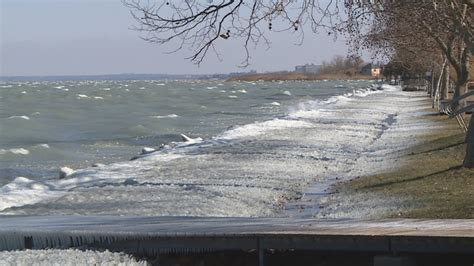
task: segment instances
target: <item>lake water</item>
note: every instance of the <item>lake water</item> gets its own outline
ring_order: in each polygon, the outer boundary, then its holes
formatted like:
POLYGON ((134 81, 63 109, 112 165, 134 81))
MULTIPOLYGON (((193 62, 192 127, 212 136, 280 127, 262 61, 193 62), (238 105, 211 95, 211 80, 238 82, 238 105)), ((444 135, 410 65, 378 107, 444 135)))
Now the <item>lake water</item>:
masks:
MULTIPOLYGON (((218 180, 234 187, 249 179, 249 172, 262 169, 270 187, 272 174, 281 179, 281 174, 265 172, 274 170, 275 162, 271 160, 245 170, 249 161, 254 163, 273 150, 277 153, 289 147, 302 150, 300 146, 290 144, 293 132, 297 135, 295 130, 325 126, 306 122, 304 117, 297 115, 302 112, 310 113, 336 108, 345 101, 365 95, 369 81, 315 81, 259 82, 187 81, 86 81, 2 83, 0 89, 0 181, 6 198, 4 207, 17 206, 66 195, 79 189, 89 188, 92 180, 100 180, 100 186, 110 188, 116 193, 123 193, 112 187, 123 186, 132 194, 136 184, 161 187, 175 185, 188 192, 186 177, 193 177, 203 184, 222 177, 218 172, 222 170, 235 181, 218 180), (163 144, 167 145, 155 158, 152 166, 143 163, 151 159, 138 160, 132 167, 128 160, 139 153, 144 146, 156 148, 163 144), (86 169, 73 183, 57 183, 58 169, 63 166, 86 169), (12 193, 23 188, 31 189, 31 198, 14 198, 12 193), (209 154, 229 154, 214 163, 205 158, 209 154), (106 163, 105 170, 88 170, 93 163, 106 163), (180 134, 184 134, 195 140, 190 143, 183 143, 180 134), (285 136, 286 142, 271 138, 279 135, 285 136), (175 165, 165 167, 162 163, 172 161, 175 165), (120 180, 120 186, 109 180, 114 178, 120 180), (245 153, 245 161, 239 164, 240 156, 245 153), (224 166, 222 162, 234 162, 232 166, 224 166), (187 154, 186 161, 176 160, 187 154), (159 182, 151 182, 156 177, 161 178, 159 182), (15 199, 24 203, 14 203, 15 199)), ((149 214, 174 214, 169 211, 156 211, 149 214)), ((252 191, 251 186, 247 184, 247 191, 252 191)), ((205 210, 196 214, 206 215, 205 210)), ((191 194, 200 194, 198 189, 191 194)), ((80 211, 71 213, 85 214, 80 211)), ((173 195, 178 198, 186 197, 173 195)))

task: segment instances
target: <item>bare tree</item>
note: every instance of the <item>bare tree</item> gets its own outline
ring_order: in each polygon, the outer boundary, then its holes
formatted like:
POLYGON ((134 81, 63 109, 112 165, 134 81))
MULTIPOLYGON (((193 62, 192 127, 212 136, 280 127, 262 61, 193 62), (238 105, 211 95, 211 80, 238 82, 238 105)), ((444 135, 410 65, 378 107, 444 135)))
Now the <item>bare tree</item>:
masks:
POLYGON ((441 57, 446 57, 456 74, 455 96, 461 95, 465 92, 469 74, 470 61, 473 51, 473 24, 474 0, 405 0, 393 1, 387 0, 385 1, 351 1, 352 5, 347 5, 348 19, 345 24, 347 31, 351 37, 352 46, 358 49, 362 48, 377 49, 390 56, 402 53, 411 52, 415 58, 424 53, 423 57, 428 58, 441 65, 441 57))
MULTIPOLYGON (((188 58, 197 64, 201 63, 210 50, 217 54, 216 44, 221 41, 241 41, 246 56, 241 65, 248 66, 250 57, 249 47, 263 42, 269 45, 268 34, 275 31, 295 31, 302 42, 304 38, 304 27, 309 28, 313 32, 323 30, 330 34, 341 32, 346 34, 355 53, 365 48, 376 51, 379 55, 390 58, 397 67, 420 71, 443 65, 443 58, 447 59, 455 74, 455 97, 465 93, 470 72, 470 59, 474 51, 473 36, 474 23, 473 18, 474 0, 327 0, 323 1, 313 0, 256 0, 252 1, 234 0, 210 0, 206 2, 198 0, 123 0, 125 5, 129 7, 138 24, 136 29, 143 32, 143 39, 162 44, 171 43, 177 46, 173 51, 190 47, 192 55, 188 58)), ((470 129, 469 138, 472 142, 472 152, 467 152, 464 166, 474 167, 474 129, 470 129)), ((474 126, 474 119, 469 125, 474 126)))
POLYGON ((301 43, 304 38, 303 24, 314 32, 325 29, 329 34, 333 33, 339 12, 339 1, 333 0, 326 1, 322 4, 316 0, 295 1, 281 0, 271 0, 267 1, 259 0, 252 1, 234 0, 163 0, 159 1, 123 0, 124 4, 129 8, 138 25, 135 29, 144 33, 142 37, 146 41, 163 44, 171 43, 177 47, 173 51, 189 47, 192 51, 192 55, 188 58, 195 63, 201 63, 209 51, 214 51, 217 55, 216 44, 221 41, 240 41, 245 52, 245 57, 241 65, 248 66, 250 57, 249 47, 264 42, 267 46, 271 43, 268 38, 269 33, 277 31, 290 31, 297 32, 301 43))
MULTIPOLYGON (((417 58, 421 54, 434 64, 438 62, 440 73, 444 72, 443 68, 446 64, 439 62, 446 60, 455 72, 455 88, 454 99, 466 93, 470 72, 470 60, 474 51, 473 32, 474 0, 400 0, 396 1, 386 0, 377 1, 347 1, 348 19, 345 25, 347 33, 351 36, 352 46, 356 49, 364 48, 377 49, 390 57, 398 59, 401 64, 410 64, 410 56, 406 57, 407 52, 413 54, 412 58, 417 58)), ((474 168, 474 118, 471 118, 470 127, 467 134, 466 141, 468 145, 463 165, 470 168, 474 168)), ((462 101, 457 108, 462 108, 464 103, 462 101)))

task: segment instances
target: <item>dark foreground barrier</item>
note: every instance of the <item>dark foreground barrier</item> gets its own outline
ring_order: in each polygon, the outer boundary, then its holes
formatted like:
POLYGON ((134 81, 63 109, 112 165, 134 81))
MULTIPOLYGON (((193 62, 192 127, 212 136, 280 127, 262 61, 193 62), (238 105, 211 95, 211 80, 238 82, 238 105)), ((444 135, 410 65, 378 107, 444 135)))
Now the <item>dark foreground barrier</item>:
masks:
MULTIPOLYGON (((265 264, 265 254, 273 250, 286 251, 351 252, 369 253, 390 255, 389 259, 398 254, 445 254, 474 255, 474 220, 438 220, 404 219, 369 220, 339 219, 324 220, 277 218, 228 218, 162 217, 90 216, 2 216, 0 220, 0 250, 63 248, 77 247, 114 250, 147 257, 173 253, 197 253, 223 251, 253 251, 257 254, 260 266, 265 264)), ((386 265, 385 257, 378 257, 375 261, 386 265)))

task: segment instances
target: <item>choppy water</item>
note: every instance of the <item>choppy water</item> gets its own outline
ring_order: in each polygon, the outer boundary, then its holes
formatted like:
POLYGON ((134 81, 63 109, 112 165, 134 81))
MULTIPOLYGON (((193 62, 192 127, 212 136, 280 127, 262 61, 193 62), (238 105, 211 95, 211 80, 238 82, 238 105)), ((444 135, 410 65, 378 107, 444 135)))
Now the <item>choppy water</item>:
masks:
POLYGON ((1 140, 0 147, 1 165, 0 210, 1 214, 162 215, 207 216, 272 216, 277 214, 288 200, 298 199, 307 187, 313 184, 325 184, 338 177, 349 178, 367 172, 367 165, 373 171, 380 155, 390 153, 401 144, 397 141, 380 141, 381 137, 403 109, 396 101, 402 96, 394 87, 385 92, 367 88, 370 84, 366 81, 270 82, 177 81, 82 81, 70 82, 5 83, 1 85, 1 140), (65 179, 58 180, 58 168, 66 165, 77 170, 73 175, 65 179), (140 156, 137 160, 129 161, 145 146, 156 148, 163 144, 167 144, 156 152, 140 156), (194 139, 187 142, 181 142, 181 132, 194 139), (106 163, 97 167, 91 167, 91 163, 106 163))
POLYGON ((72 81, 68 82, 45 82, 5 83, 0 85, 0 184, 4 184, 19 176, 31 178, 56 177, 58 168, 65 165, 75 168, 88 166, 93 163, 108 163, 116 161, 127 160, 138 153, 144 145, 153 147, 173 141, 180 141, 180 132, 193 137, 209 138, 223 132, 230 127, 266 120, 283 115, 296 107, 297 103, 317 99, 323 99, 350 92, 354 89, 367 87, 366 82, 351 81, 347 82, 263 82, 249 83, 213 81, 72 81))

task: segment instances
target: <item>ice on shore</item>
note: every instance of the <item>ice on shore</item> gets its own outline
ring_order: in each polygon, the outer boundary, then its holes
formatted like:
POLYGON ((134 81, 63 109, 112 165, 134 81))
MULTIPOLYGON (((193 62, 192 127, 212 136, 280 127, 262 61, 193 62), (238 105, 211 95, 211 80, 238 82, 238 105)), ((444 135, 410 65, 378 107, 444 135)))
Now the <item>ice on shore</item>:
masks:
POLYGON ((107 251, 100 251, 69 249, 62 250, 58 249, 48 249, 44 250, 34 250, 12 251, 0 251, 0 265, 32 265, 39 266, 62 265, 112 265, 135 266, 147 265, 146 261, 140 261, 133 258, 129 255, 107 251))

